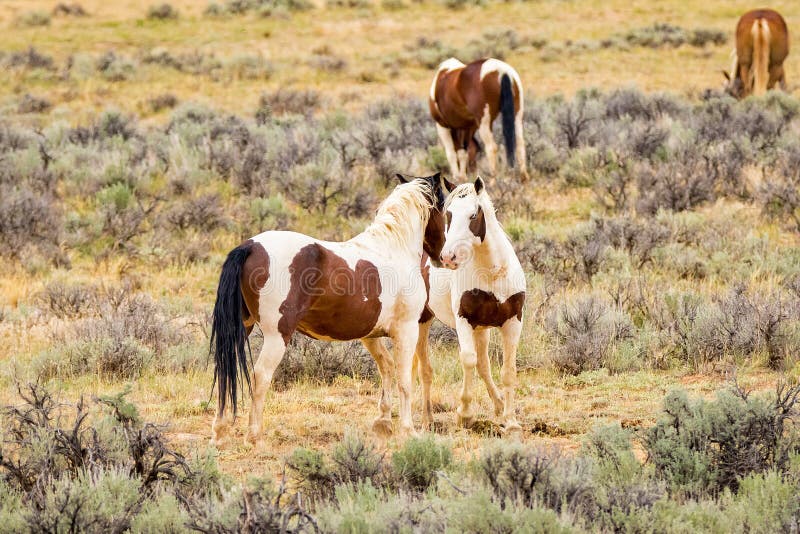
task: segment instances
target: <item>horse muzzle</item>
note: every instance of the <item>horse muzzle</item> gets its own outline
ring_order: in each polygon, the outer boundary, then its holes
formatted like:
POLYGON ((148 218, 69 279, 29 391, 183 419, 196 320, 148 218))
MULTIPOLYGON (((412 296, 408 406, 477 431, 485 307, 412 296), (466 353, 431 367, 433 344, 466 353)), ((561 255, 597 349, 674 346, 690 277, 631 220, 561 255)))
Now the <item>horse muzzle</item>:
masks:
POLYGON ((459 264, 457 256, 454 252, 449 254, 443 254, 441 258, 440 266, 448 269, 455 270, 458 268, 459 264))

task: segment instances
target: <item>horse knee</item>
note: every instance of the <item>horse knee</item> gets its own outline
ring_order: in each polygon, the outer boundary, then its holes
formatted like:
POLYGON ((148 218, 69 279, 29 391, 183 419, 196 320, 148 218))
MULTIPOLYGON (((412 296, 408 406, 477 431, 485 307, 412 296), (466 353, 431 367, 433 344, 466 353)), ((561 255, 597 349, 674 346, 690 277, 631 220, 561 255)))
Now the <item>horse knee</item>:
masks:
POLYGON ((474 351, 461 351, 460 357, 462 364, 465 368, 469 368, 474 369, 477 365, 478 360, 477 357, 477 353, 474 351))

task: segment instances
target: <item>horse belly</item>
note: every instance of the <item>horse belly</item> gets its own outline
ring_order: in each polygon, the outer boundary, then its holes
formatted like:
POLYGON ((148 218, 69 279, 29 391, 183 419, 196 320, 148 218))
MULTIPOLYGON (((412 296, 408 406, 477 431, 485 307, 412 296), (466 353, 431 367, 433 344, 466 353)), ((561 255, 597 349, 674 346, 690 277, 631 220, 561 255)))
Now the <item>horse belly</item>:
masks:
POLYGON ((367 337, 372 333, 380 315, 381 307, 380 301, 355 297, 344 297, 345 301, 338 296, 333 298, 324 298, 318 299, 313 308, 306 313, 298 324, 298 330, 312 337, 324 339, 345 341, 367 337))
POLYGON ((455 318, 454 311, 451 304, 451 288, 453 280, 452 271, 446 269, 430 267, 430 287, 428 305, 436 318, 451 328, 455 328, 455 318))

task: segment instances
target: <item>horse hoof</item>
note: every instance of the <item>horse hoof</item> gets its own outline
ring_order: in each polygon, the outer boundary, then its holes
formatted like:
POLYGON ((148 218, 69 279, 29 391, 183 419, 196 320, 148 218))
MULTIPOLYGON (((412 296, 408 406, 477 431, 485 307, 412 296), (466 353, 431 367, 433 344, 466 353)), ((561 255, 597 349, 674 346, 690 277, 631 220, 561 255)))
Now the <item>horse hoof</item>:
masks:
POLYGON ((252 429, 251 427, 248 431, 245 438, 246 442, 254 446, 257 446, 261 440, 261 431, 258 429, 252 429))
POLYGON ((510 422, 505 424, 503 428, 503 433, 506 437, 518 440, 522 438, 523 432, 522 427, 516 422, 510 422))
POLYGON ((419 437, 420 433, 413 427, 404 427, 399 432, 402 439, 406 439, 419 437))
POLYGON ((471 428, 474 423, 474 415, 466 415, 458 414, 457 421, 458 425, 464 428, 471 428))
POLYGON ((375 420, 372 426, 372 429, 375 434, 384 439, 389 438, 393 432, 391 420, 379 418, 375 420))

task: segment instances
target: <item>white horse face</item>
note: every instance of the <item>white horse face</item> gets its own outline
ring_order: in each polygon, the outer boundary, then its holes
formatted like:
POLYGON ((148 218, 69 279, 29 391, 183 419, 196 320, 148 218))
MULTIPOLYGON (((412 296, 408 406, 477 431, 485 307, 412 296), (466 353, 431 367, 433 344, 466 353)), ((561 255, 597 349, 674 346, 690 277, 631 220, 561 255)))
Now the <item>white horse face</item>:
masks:
POLYGON ((450 201, 445 213, 446 221, 445 243, 442 249, 441 257, 443 266, 450 269, 456 269, 470 260, 473 255, 474 248, 482 243, 486 236, 486 220, 479 196, 484 187, 482 181, 479 177, 475 184, 476 193, 471 191, 463 193, 450 201))

